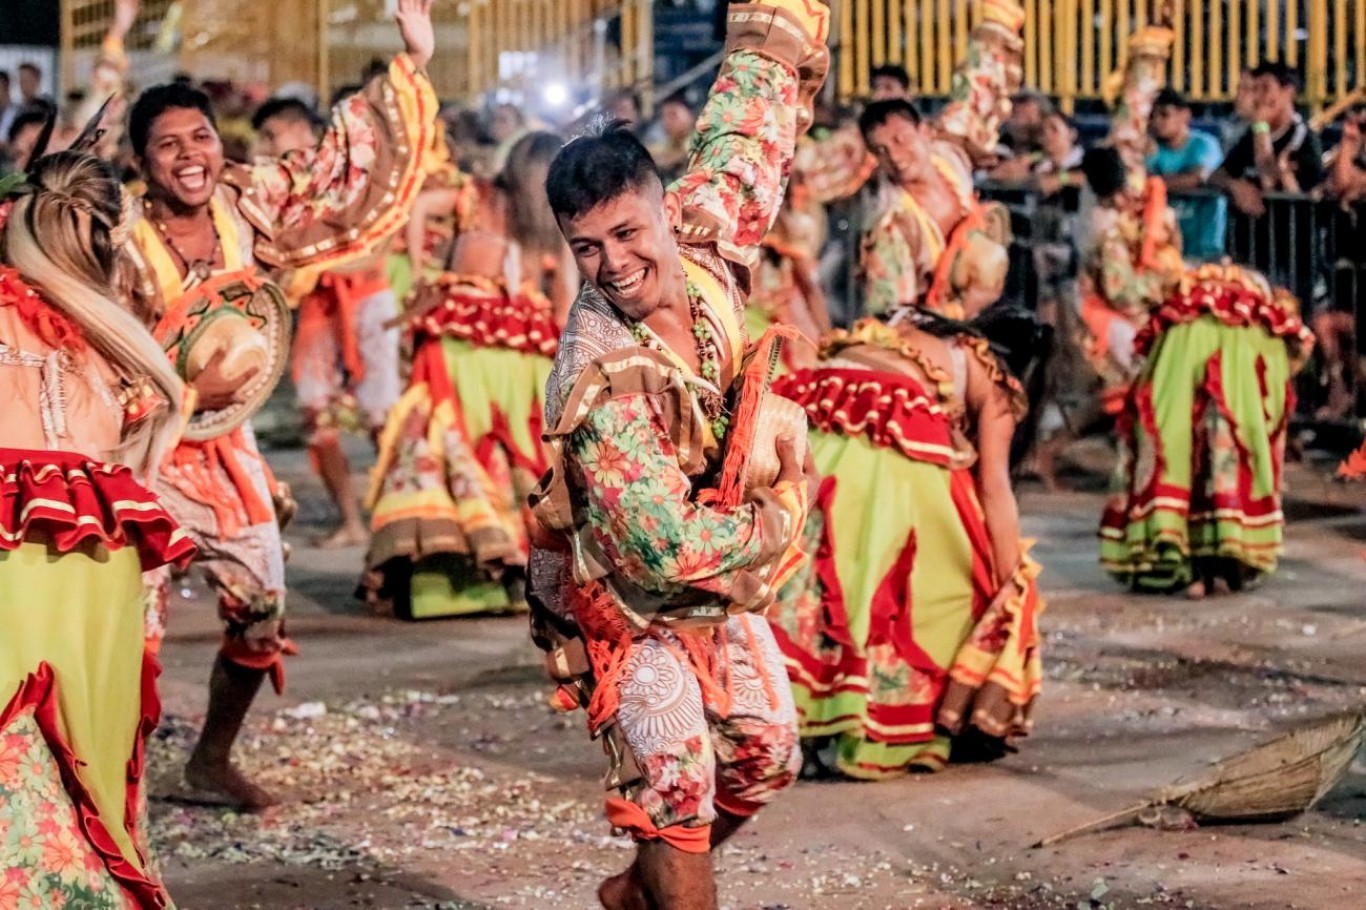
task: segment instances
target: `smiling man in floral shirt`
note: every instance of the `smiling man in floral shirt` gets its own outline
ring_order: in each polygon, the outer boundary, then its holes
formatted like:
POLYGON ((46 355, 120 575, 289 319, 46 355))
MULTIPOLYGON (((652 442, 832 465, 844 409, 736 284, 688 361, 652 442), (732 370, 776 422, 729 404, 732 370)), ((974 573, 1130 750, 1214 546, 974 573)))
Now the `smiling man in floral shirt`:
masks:
POLYGON ((731 426, 734 385, 748 345, 743 328, 750 268, 777 213, 797 136, 811 121, 810 102, 825 77, 828 10, 813 0, 766 0, 729 6, 727 58, 697 125, 687 172, 666 194, 649 154, 627 131, 616 128, 569 143, 552 165, 546 182, 549 200, 586 283, 569 317, 545 400, 553 467, 532 501, 546 534, 532 554, 531 575, 535 638, 548 650, 566 707, 581 702, 610 756, 608 819, 638 839, 637 861, 599 889, 604 907, 715 910, 710 851, 795 778, 800 762, 791 695, 770 629, 759 614, 802 553, 795 539, 808 511, 808 478, 797 455, 805 439, 778 438, 778 477, 739 501, 717 486, 717 467, 750 439, 745 427, 731 426))

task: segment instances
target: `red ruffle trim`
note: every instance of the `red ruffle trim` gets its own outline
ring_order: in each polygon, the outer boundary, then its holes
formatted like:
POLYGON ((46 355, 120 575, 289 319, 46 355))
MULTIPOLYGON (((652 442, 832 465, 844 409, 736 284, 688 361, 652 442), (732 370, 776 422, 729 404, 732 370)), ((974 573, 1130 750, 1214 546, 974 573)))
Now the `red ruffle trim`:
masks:
POLYGON ((1197 273, 1196 280, 1186 283, 1171 294, 1161 306, 1154 310, 1136 338, 1136 353, 1146 356, 1157 337, 1172 326, 1187 323, 1206 315, 1213 316, 1226 325, 1237 327, 1260 327, 1272 335, 1294 344, 1306 354, 1314 341, 1313 334, 1303 323, 1292 300, 1277 294, 1269 296, 1239 280, 1236 276, 1223 277, 1197 273))
POLYGON ((482 347, 499 347, 553 358, 557 352, 560 330, 553 319, 549 302, 543 296, 522 291, 513 296, 500 287, 495 290, 480 289, 452 276, 446 276, 426 288, 428 294, 440 289, 442 299, 409 321, 409 330, 431 336, 449 336, 462 339, 482 347))
POLYGON ((137 548, 144 571, 168 564, 185 567, 196 553, 194 545, 153 493, 137 482, 128 467, 103 463, 75 453, 0 448, 0 550, 14 550, 34 532, 40 532, 61 552, 71 552, 92 539, 113 551, 129 545, 137 548))
POLYGON ((84 351, 87 345, 81 330, 72 322, 51 307, 36 289, 27 284, 14 268, 0 267, 0 306, 10 306, 16 309, 21 321, 46 345, 53 348, 75 352, 84 351))
MULTIPOLYGON (((160 910, 171 904, 165 887, 147 872, 140 869, 123 854, 98 811, 90 792, 78 775, 82 762, 62 735, 58 713, 57 684, 52 667, 44 662, 24 680, 6 706, 0 709, 0 732, 24 711, 32 707, 36 722, 57 763, 64 788, 72 800, 82 832, 89 843, 104 861, 107 870, 117 883, 125 889, 141 910, 160 910)), ((150 655, 144 655, 142 678, 143 705, 134 751, 129 761, 125 811, 127 831, 131 834, 135 828, 144 761, 144 740, 159 720, 160 702, 156 695, 155 679, 161 669, 150 655)), ((139 853, 138 859, 146 866, 146 859, 139 853)))
POLYGON ((803 406, 814 426, 824 431, 864 437, 877 446, 896 450, 911 459, 948 467, 954 453, 949 417, 919 382, 908 376, 857 369, 816 368, 802 370, 774 382, 773 391, 803 406))

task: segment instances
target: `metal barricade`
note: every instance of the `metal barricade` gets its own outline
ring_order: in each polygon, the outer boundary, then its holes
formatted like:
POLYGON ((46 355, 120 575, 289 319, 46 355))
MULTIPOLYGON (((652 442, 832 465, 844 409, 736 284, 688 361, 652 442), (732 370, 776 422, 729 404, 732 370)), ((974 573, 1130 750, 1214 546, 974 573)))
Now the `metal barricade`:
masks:
MULTIPOLYGON (((1355 329, 1343 340, 1344 378, 1355 401, 1354 417, 1366 419, 1366 362, 1357 340, 1366 334, 1366 204, 1344 209, 1338 202, 1301 194, 1266 193, 1266 212, 1254 218, 1229 205, 1224 252, 1232 261, 1261 271, 1270 281, 1291 291, 1298 298, 1306 322, 1327 332, 1334 322, 1320 314, 1340 312, 1339 323, 1348 322, 1355 329)), ((977 185, 982 199, 1003 203, 1010 212, 1014 234, 1006 296, 1036 310, 1047 298, 1059 296, 1057 280, 1072 277, 1058 257, 1073 243, 1068 217, 1076 211, 1075 201, 1056 197, 1044 200, 1032 186, 983 181, 977 185)), ((1299 389, 1300 415, 1314 415, 1326 402, 1328 385, 1325 362, 1320 357, 1304 372, 1299 389)), ((1172 201, 1216 197, 1216 190, 1208 189, 1172 194, 1172 201)))

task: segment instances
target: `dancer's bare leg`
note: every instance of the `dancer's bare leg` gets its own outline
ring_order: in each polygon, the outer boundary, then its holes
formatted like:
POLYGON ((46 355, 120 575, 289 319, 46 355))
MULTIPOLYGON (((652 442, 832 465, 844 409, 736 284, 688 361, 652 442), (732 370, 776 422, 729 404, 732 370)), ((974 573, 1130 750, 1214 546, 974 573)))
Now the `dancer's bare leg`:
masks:
POLYGON ((640 844, 637 861, 647 897, 660 910, 717 910, 718 905, 711 853, 690 853, 674 847, 663 841, 653 841, 640 844))
POLYGON ((352 484, 349 462, 342 448, 340 435, 335 433, 323 433, 316 436, 310 447, 320 476, 329 495, 341 516, 341 524, 334 532, 316 543, 319 548, 333 549, 364 544, 368 539, 368 532, 362 516, 359 501, 352 484))
POLYGON ((234 805, 250 810, 262 809, 275 804, 276 800, 271 794, 248 779, 230 762, 231 749, 240 731, 248 711, 266 676, 266 671, 247 668, 231 663, 220 655, 215 660, 209 684, 209 704, 204 727, 185 769, 186 782, 196 789, 223 796, 234 805))
MULTIPOLYGON (((639 856, 628 869, 606 880, 598 891, 599 900, 607 910, 661 910, 665 905, 657 903, 648 894, 639 856)), ((711 847, 713 851, 740 829, 747 819, 718 810, 718 816, 711 828, 711 847)))

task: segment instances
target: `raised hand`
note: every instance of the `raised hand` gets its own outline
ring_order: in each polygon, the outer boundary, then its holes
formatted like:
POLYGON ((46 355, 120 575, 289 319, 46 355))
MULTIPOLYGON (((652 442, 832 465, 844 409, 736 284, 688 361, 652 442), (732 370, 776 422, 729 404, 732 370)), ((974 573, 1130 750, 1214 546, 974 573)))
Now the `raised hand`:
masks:
POLYGON ((431 15, 433 0, 399 0, 398 7, 395 15, 405 46, 405 51, 418 69, 424 69, 433 56, 435 48, 435 35, 431 15))
POLYGON ((1176 18, 1173 0, 1158 0, 1154 4, 1152 11, 1151 19, 1156 25, 1167 28, 1171 28, 1174 25, 1176 18))
POLYGON ((129 32, 135 23, 140 7, 140 0, 115 0, 114 9, 114 16, 108 33, 113 37, 122 40, 129 32))

